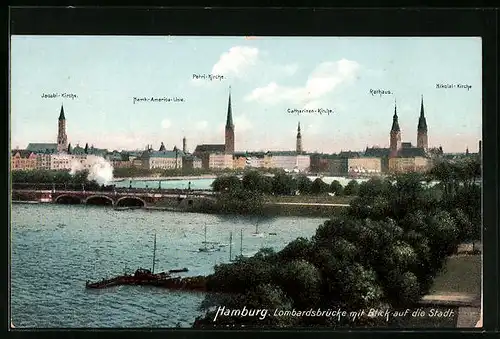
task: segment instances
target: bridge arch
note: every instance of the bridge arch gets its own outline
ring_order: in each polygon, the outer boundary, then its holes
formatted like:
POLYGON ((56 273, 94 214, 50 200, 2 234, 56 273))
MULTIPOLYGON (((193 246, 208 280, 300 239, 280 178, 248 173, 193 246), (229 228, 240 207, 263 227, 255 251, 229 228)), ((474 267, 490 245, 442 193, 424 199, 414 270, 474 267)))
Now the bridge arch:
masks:
POLYGON ((126 196, 120 198, 116 201, 116 205, 117 207, 122 206, 135 206, 146 207, 147 204, 145 200, 139 197, 135 196, 126 196))
POLYGON ((80 204, 82 203, 82 199, 79 197, 72 195, 67 194, 63 194, 58 196, 54 199, 54 203, 59 204, 80 204))
POLYGON ((93 195, 91 196, 90 196, 85 199, 85 203, 91 205, 109 205, 113 206, 115 204, 113 199, 108 196, 104 195, 93 195))

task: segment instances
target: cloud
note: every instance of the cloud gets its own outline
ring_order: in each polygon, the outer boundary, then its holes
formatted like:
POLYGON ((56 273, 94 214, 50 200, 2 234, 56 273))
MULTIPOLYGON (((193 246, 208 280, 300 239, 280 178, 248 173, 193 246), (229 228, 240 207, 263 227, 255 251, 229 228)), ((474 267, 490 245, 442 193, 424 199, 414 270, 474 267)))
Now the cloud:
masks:
POLYGON ((208 126, 208 122, 206 121, 198 121, 195 125, 195 129, 198 130, 205 130, 208 126))
POLYGON ((229 75, 237 77, 241 77, 247 69, 256 64, 259 56, 259 51, 256 47, 235 46, 230 48, 228 52, 223 53, 220 57, 219 61, 213 66, 212 70, 212 74, 219 75, 229 75))
POLYGON ((254 89, 250 94, 245 97, 245 101, 255 101, 260 103, 273 105, 284 102, 292 103, 302 105, 306 105, 313 101, 324 97, 329 94, 342 84, 355 80, 361 66, 357 62, 344 59, 334 62, 324 62, 317 66, 309 76, 304 86, 300 87, 279 86, 276 82, 272 82, 263 87, 254 89))
POLYGON ((161 121, 161 126, 163 129, 167 129, 171 127, 171 123, 170 120, 166 119, 165 119, 161 121))
POLYGON ((252 123, 246 116, 247 115, 238 115, 240 116, 235 116, 234 120, 235 130, 238 132, 244 132, 252 129, 253 128, 253 124, 252 123))

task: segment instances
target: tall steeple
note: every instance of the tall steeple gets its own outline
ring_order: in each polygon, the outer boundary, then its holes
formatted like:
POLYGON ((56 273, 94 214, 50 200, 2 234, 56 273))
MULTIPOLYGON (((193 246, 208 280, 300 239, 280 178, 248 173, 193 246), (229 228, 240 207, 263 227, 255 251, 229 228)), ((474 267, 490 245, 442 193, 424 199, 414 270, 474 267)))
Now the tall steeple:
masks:
POLYGON ((298 122, 297 134, 296 139, 296 151, 297 153, 301 153, 303 152, 302 145, 301 133, 300 122, 298 122))
POLYGON ((59 120, 66 120, 65 118, 63 105, 61 105, 60 116, 59 115, 59 120))
POLYGON ((225 130, 225 152, 229 154, 233 154, 235 149, 235 144, 234 125, 232 116, 231 95, 231 87, 229 87, 229 93, 228 106, 226 123, 225 130))
POLYGON ((419 117, 417 129, 417 146, 418 148, 422 148, 426 150, 428 149, 428 130, 426 120, 424 113, 423 95, 422 94, 421 101, 420 115, 419 117))
POLYGON ((392 157, 397 156, 398 153, 401 148, 401 132, 398 120, 396 99, 395 102, 393 119, 393 121, 390 133, 390 156, 392 157))
POLYGON ((187 143, 186 138, 184 135, 182 142, 183 140, 183 144, 182 151, 183 153, 187 153, 187 143))
POLYGON ((67 152, 68 150, 68 142, 66 132, 66 120, 65 118, 63 105, 61 103, 61 107, 60 114, 58 120, 58 126, 57 147, 57 151, 60 152, 67 152))

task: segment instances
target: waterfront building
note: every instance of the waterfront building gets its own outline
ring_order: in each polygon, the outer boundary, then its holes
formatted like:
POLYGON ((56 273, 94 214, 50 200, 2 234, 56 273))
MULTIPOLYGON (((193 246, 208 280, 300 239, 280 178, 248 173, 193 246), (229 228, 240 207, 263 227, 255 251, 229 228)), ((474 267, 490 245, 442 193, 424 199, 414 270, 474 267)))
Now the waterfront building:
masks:
POLYGON ((72 155, 65 153, 58 153, 54 154, 50 154, 50 170, 68 170, 72 168, 72 159, 73 161, 72 155))
POLYGON ((271 151, 268 153, 271 157, 271 163, 273 168, 278 168, 288 170, 308 171, 310 166, 310 155, 299 154, 294 151, 271 151))
POLYGON ((185 169, 201 169, 202 167, 202 160, 199 158, 195 156, 191 155, 185 155, 182 159, 182 168, 185 169))
POLYGON ((51 168, 51 154, 49 153, 40 153, 36 155, 36 168, 42 170, 50 170, 51 168))
POLYGON ((37 157, 35 153, 31 151, 27 150, 13 150, 11 154, 11 170, 32 170, 37 168, 37 157))
POLYGON ((357 173, 368 174, 380 174, 382 171, 382 163, 381 158, 375 157, 360 157, 358 158, 352 158, 348 159, 348 166, 347 164, 349 174, 357 173))
POLYGON ((432 161, 426 157, 415 156, 417 157, 394 157, 389 159, 389 172, 394 173, 421 172, 426 172, 430 167, 432 161))
POLYGON ((144 151, 141 157, 142 164, 142 168, 149 169, 178 169, 182 168, 182 157, 185 155, 180 151, 155 151, 151 150, 144 151))
POLYGON ((233 163, 233 154, 223 153, 214 153, 204 154, 202 161, 203 168, 214 169, 214 170, 233 169, 234 164, 233 163))
POLYGON ((245 169, 243 168, 247 167, 247 156, 246 152, 237 152, 239 153, 234 153, 233 160, 233 168, 236 169, 245 169))

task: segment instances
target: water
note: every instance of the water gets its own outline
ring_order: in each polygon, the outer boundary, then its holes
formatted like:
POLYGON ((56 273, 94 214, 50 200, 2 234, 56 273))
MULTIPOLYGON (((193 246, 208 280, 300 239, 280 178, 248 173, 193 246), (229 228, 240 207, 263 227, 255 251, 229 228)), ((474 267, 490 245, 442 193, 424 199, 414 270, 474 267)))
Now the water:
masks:
MULTIPOLYGON (((124 187, 128 188, 131 184, 133 188, 144 188, 147 186, 150 188, 158 188, 159 185, 159 181, 161 181, 161 187, 165 189, 187 189, 190 183, 191 189, 196 190, 207 190, 212 189, 211 185, 214 179, 208 178, 203 178, 199 179, 189 179, 183 180, 179 179, 171 180, 147 180, 149 181, 141 180, 132 180, 132 183, 128 180, 119 181, 115 183, 117 187, 124 187)), ((338 177, 322 177, 323 181, 328 184, 335 180, 339 181, 341 185, 345 187, 352 178, 338 177)), ((360 183, 369 180, 368 179, 357 179, 353 179, 360 183)), ((310 176, 309 175, 309 179, 314 180, 318 177, 310 176)))
POLYGON ((239 217, 138 210, 130 211, 117 211, 108 208, 77 205, 51 205, 13 205, 11 212, 11 314, 12 322, 16 328, 153 327, 191 327, 196 317, 201 314, 199 306, 204 297, 204 293, 181 292, 151 287, 125 286, 102 290, 85 290, 85 280, 95 280, 120 274, 127 268, 132 271, 139 267, 152 268, 153 234, 157 235, 157 262, 155 271, 187 267, 190 271, 184 275, 203 275, 212 273, 214 264, 229 261, 229 246, 219 252, 203 253, 195 252, 204 242, 204 225, 207 224, 207 241, 229 242, 229 232, 233 231, 233 254, 240 254, 240 230, 243 229, 243 254, 252 254, 262 247, 273 247, 276 251, 299 236, 310 237, 325 219, 319 218, 282 218, 259 220, 258 231, 265 234, 263 238, 252 236, 256 229, 256 219, 239 217), (268 235, 273 231, 278 235, 268 235))

